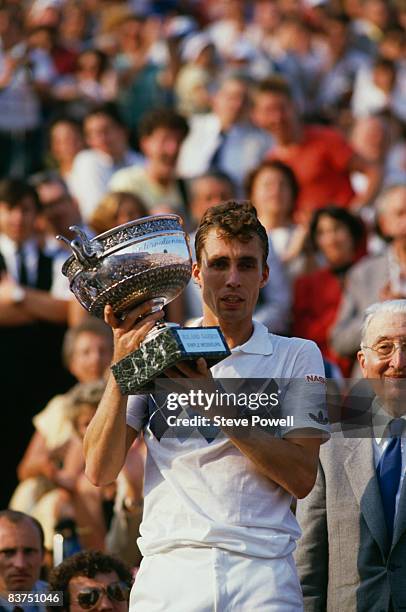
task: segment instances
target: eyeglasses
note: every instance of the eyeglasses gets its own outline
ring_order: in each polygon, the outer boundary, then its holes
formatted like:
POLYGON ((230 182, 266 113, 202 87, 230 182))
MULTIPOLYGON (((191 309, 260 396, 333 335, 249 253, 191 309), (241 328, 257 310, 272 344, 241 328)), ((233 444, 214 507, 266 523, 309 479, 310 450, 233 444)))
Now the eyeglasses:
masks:
POLYGON ((78 592, 76 601, 83 610, 90 610, 96 607, 103 594, 107 595, 111 602, 121 602, 128 601, 129 598, 130 588, 125 582, 114 582, 109 584, 106 588, 102 587, 94 587, 84 588, 78 592))
POLYGON ((377 355, 379 359, 383 359, 391 357, 399 348, 405 355, 406 351, 406 339, 400 342, 386 341, 381 342, 376 345, 372 347, 363 345, 362 348, 366 348, 374 351, 377 355))

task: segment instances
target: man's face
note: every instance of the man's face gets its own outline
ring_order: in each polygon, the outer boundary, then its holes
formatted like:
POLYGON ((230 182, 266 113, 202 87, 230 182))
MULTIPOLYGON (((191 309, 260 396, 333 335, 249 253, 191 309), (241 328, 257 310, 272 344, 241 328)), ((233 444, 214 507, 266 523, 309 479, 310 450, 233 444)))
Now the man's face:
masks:
POLYGON ((58 162, 65 161, 71 161, 75 156, 83 147, 83 140, 79 129, 67 122, 60 122, 53 127, 50 134, 51 143, 50 146, 52 154, 58 162))
POLYGON ((38 193, 41 203, 42 213, 46 221, 50 231, 63 234, 67 231, 72 222, 73 214, 78 211, 75 208, 75 204, 70 196, 61 184, 57 182, 51 183, 45 183, 38 187, 38 193))
POLYGON ((27 518, 17 523, 13 523, 5 518, 0 518, 0 592, 16 590, 33 590, 35 582, 39 579, 41 567, 43 560, 43 551, 41 547, 40 535, 36 526, 27 518))
POLYGON ((94 578, 89 578, 85 576, 77 576, 71 579, 68 584, 70 604, 69 608, 70 612, 83 612, 84 608, 79 604, 79 600, 83 597, 83 593, 88 593, 93 589, 101 589, 99 597, 95 605, 85 608, 87 610, 100 610, 116 612, 127 612, 128 608, 128 600, 122 601, 118 601, 108 596, 105 590, 109 586, 119 582, 119 578, 115 570, 107 573, 97 573, 94 578))
POLYGON ((183 141, 183 136, 179 131, 164 127, 158 127, 150 134, 143 137, 140 144, 143 152, 150 162, 159 167, 164 173, 173 171, 175 167, 180 148, 183 141))
POLYGON ((223 126, 230 126, 242 119, 247 106, 248 100, 247 86, 242 81, 230 79, 225 82, 213 98, 213 110, 218 115, 223 126))
POLYGON ((269 274, 268 267, 263 265, 263 253, 259 236, 254 236, 247 242, 242 242, 236 239, 221 238, 217 231, 214 227, 207 235, 201 255, 201 262, 193 265, 193 277, 201 288, 205 314, 216 318, 220 324, 223 322, 235 325, 236 329, 240 329, 242 323, 251 323, 252 317, 258 298, 259 290, 266 284, 269 274))
POLYGON ((21 244, 32 236, 34 231, 34 227, 37 211, 34 201, 31 196, 26 196, 18 203, 12 207, 6 202, 0 202, 0 231, 18 244, 21 244))
POLYGON ((406 413, 406 352, 405 348, 406 340, 406 314, 400 313, 395 314, 387 313, 378 313, 372 320, 369 325, 364 343, 365 347, 359 351, 358 358, 364 378, 373 379, 372 385, 376 394, 381 398, 386 407, 388 407, 394 416, 399 416, 406 413), (387 357, 379 356, 376 349, 384 348, 394 342, 396 346, 395 352, 387 357))
POLYGON ((84 125, 84 131, 86 140, 90 148, 94 149, 107 154, 114 158, 121 153, 125 148, 126 137, 124 129, 111 118, 107 115, 101 114, 92 115, 85 120, 84 125))
POLYGON ((282 172, 275 168, 264 168, 257 174, 252 186, 251 195, 251 199, 258 213, 260 219, 266 219, 269 213, 283 213, 287 219, 293 207, 293 195, 291 186, 287 178, 282 172))
POLYGON ((281 93, 264 92, 258 93, 255 97, 252 115, 253 122, 260 128, 272 133, 276 137, 285 135, 285 133, 290 131, 293 127, 296 115, 293 103, 287 96, 281 93))
POLYGON ((232 188, 228 181, 223 180, 213 177, 205 177, 201 178, 197 178, 193 183, 191 207, 193 216, 196 221, 199 222, 206 210, 212 206, 224 201, 230 200, 233 196, 232 188))

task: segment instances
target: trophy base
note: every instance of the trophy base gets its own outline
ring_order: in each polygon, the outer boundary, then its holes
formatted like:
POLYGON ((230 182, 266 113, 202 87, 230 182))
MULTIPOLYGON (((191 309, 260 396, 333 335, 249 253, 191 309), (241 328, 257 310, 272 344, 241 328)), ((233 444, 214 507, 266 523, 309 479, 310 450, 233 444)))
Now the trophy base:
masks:
POLYGON ((110 367, 123 395, 151 392, 154 379, 164 375, 165 370, 184 360, 195 360, 202 356, 207 362, 209 367, 227 357, 231 352, 219 327, 207 327, 183 328, 174 324, 161 323, 156 325, 147 336, 139 348, 110 367))

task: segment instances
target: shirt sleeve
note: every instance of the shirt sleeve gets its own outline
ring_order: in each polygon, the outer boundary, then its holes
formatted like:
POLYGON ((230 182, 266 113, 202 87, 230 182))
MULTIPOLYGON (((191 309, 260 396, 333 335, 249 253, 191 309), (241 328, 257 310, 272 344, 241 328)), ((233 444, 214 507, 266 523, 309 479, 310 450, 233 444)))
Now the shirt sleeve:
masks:
POLYGON ((129 397, 127 402, 126 417, 127 426, 128 425, 138 432, 142 431, 147 422, 148 418, 148 395, 133 395, 129 397))
POLYGON ((282 437, 293 431, 306 430, 305 435, 321 437, 326 441, 329 437, 330 429, 327 410, 326 397, 326 388, 324 366, 320 351, 315 343, 311 341, 304 340, 298 348, 291 378, 281 380, 280 409, 280 418, 286 419, 286 424, 280 423, 280 436, 282 437))

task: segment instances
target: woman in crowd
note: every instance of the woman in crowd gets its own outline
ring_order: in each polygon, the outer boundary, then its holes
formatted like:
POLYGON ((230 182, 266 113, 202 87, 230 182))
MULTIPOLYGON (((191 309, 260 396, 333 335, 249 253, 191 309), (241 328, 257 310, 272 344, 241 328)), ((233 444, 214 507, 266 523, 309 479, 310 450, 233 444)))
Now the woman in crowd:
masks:
POLYGON ((49 129, 49 161, 51 166, 56 168, 61 176, 69 187, 71 171, 75 157, 84 147, 84 143, 81 123, 67 116, 56 119, 51 125, 49 129))
POLYGON ((306 224, 296 224, 293 220, 293 212, 298 194, 299 188, 296 178, 291 168, 279 160, 265 160, 248 175, 246 182, 246 191, 249 198, 257 209, 259 219, 266 229, 272 241, 273 246, 276 253, 285 265, 290 276, 295 276, 302 270, 305 263, 304 258, 300 256, 304 246, 308 230, 306 224))
POLYGON ((293 335, 313 340, 317 343, 324 357, 339 366, 344 376, 348 376, 351 370, 351 360, 338 357, 331 348, 329 344, 329 332, 335 320, 345 281, 346 275, 351 267, 365 252, 365 233, 363 224, 361 220, 346 210, 336 206, 329 206, 317 210, 314 214, 310 224, 310 237, 314 250, 322 255, 325 261, 324 266, 308 274, 299 276, 296 280, 294 288, 293 319, 293 335))
MULTIPOLYGON (((36 508, 43 496, 60 485, 63 478, 64 465, 74 430, 69 416, 71 401, 69 393, 54 396, 42 412, 34 417, 33 423, 36 430, 18 467, 18 475, 20 483, 10 501, 9 508, 35 515, 36 508)), ((69 330, 64 338, 63 353, 65 364, 73 376, 81 383, 89 383, 102 379, 111 360, 112 352, 112 339, 110 331, 101 321, 94 319, 86 319, 83 323, 69 330)), ((50 542, 50 529, 47 534, 47 546, 50 542)))
POLYGON ((89 220, 90 227, 98 234, 102 233, 117 226, 137 219, 148 215, 149 214, 142 199, 134 194, 126 192, 114 192, 106 195, 100 202, 89 220))

